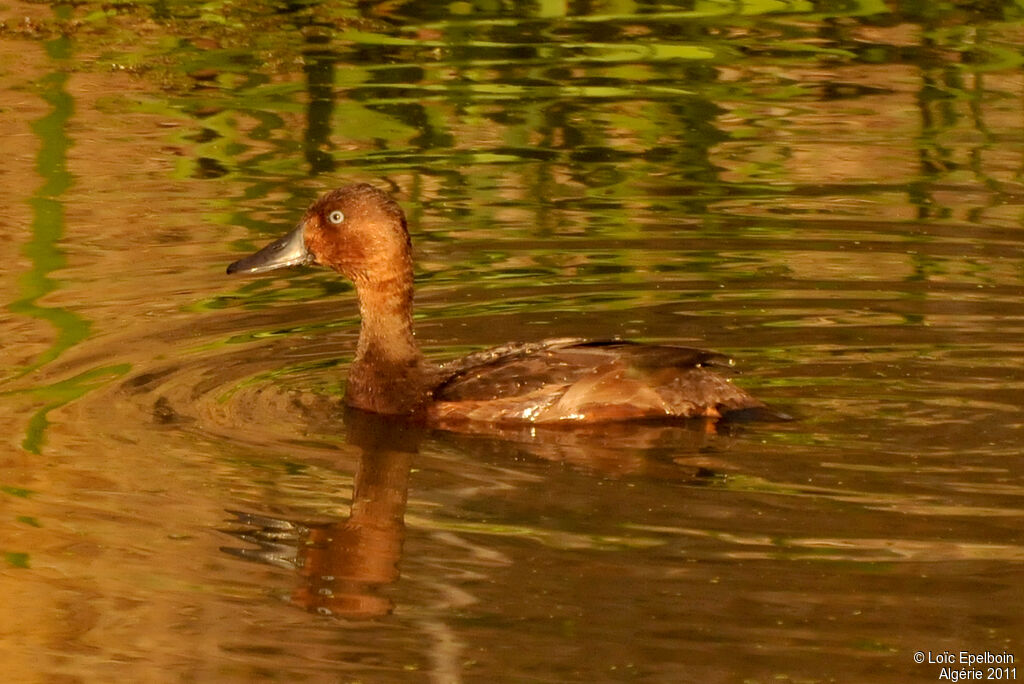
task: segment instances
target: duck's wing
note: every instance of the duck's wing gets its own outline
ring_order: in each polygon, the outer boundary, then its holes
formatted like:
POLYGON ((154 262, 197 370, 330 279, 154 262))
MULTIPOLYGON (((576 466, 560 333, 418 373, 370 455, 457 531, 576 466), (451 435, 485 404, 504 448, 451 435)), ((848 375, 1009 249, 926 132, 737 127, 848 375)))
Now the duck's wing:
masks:
POLYGON ((442 368, 442 379, 433 391, 435 416, 446 421, 461 419, 472 421, 550 423, 568 420, 599 421, 663 417, 719 416, 723 411, 763 406, 758 401, 707 366, 731 366, 729 357, 700 349, 662 345, 647 345, 614 340, 588 341, 576 338, 560 338, 536 343, 514 344, 483 351, 442 368))
POLYGON ((669 368, 683 369, 713 366, 719 368, 730 368, 734 366, 733 358, 721 353, 697 348, 669 345, 654 345, 615 339, 608 340, 595 340, 581 341, 569 346, 581 350, 590 350, 591 354, 611 354, 639 369, 647 370, 669 368))
POLYGON ((702 349, 668 345, 651 345, 615 339, 589 340, 582 338, 554 338, 537 342, 511 343, 476 352, 441 365, 433 395, 447 400, 468 399, 481 399, 515 390, 529 389, 557 382, 569 382, 610 363, 632 367, 642 372, 673 368, 679 370, 704 367, 733 367, 733 360, 726 355, 702 349))
POLYGON ((552 338, 537 342, 514 342, 471 353, 465 356, 443 363, 439 368, 439 389, 450 382, 455 382, 462 376, 491 367, 496 367, 506 362, 519 359, 548 350, 590 343, 585 338, 552 338))

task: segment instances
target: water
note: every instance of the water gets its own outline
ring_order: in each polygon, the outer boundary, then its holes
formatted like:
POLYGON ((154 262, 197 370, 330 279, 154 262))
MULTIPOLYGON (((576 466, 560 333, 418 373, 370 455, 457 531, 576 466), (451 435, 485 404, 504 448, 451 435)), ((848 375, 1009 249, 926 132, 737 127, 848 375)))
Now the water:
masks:
POLYGON ((914 663, 914 651, 1022 653, 1021 499, 1024 153, 1020 122, 1022 24, 1019 4, 846 3, 466 3, 147 3, 48 5, 15 1, 0 12, 0 123, 4 143, 0 336, 3 372, 0 553, 0 641, 7 681, 937 681, 941 665, 914 663), (610 336, 705 346, 736 356, 742 385, 799 420, 718 430, 653 426, 479 436, 432 433, 345 414, 335 404, 359 329, 352 289, 331 273, 303 269, 244 280, 222 275, 226 264, 289 228, 319 191, 361 179, 392 189, 408 212, 416 251, 418 340, 437 360, 502 342, 569 335, 610 336))

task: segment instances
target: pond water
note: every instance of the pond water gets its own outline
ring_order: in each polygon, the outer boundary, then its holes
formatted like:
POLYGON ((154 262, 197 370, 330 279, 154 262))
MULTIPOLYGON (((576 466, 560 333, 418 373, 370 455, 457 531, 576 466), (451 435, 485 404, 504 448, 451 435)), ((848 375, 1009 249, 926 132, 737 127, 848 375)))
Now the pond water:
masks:
POLYGON ((0 453, 0 641, 5 681, 563 682, 568 681, 937 681, 943 651, 1024 655, 1024 464, 1024 116, 1024 6, 1020 2, 800 1, 274 2, 262 0, 48 4, 10 0, 0 10, 0 133, 2 137, 0 415, 6 447, 0 453), (291 227, 319 192, 357 180, 389 189, 408 212, 417 261, 417 339, 436 360, 511 340, 580 335, 699 345, 735 356, 741 385, 797 420, 723 427, 626 425, 587 429, 461 436, 347 414, 336 407, 359 327, 352 287, 330 272, 302 268, 249 278, 225 277, 224 266, 291 227))

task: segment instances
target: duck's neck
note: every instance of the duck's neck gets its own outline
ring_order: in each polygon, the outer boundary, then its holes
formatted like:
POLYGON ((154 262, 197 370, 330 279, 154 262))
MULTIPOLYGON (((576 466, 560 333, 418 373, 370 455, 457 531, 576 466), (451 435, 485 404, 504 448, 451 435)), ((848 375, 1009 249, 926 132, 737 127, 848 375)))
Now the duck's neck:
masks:
POLYGON ((373 283, 356 283, 361 320, 360 333, 355 357, 349 373, 346 398, 348 404, 364 410, 386 414, 403 414, 414 413, 424 405, 428 397, 427 369, 421 352, 414 338, 412 319, 412 277, 373 283))
POLYGON ((401 362, 411 358, 419 358, 421 354, 414 338, 412 319, 412 288, 396 280, 381 283, 359 284, 357 288, 361 325, 356 357, 357 363, 366 359, 381 359, 401 362))

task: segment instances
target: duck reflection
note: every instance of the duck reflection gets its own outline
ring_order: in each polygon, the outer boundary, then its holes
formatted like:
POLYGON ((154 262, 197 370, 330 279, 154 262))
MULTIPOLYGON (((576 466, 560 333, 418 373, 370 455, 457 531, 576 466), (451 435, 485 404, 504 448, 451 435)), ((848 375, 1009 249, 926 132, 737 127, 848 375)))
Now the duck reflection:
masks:
MULTIPOLYGON (((727 467, 718 456, 729 447, 735 424, 729 421, 696 420, 685 423, 628 423, 561 430, 510 429, 474 435, 429 430, 405 420, 346 407, 343 414, 348 443, 359 449, 350 514, 344 521, 304 522, 239 511, 229 511, 241 528, 224 531, 251 546, 247 548, 222 547, 222 551, 242 559, 294 570, 297 580, 290 601, 306 610, 352 619, 383 617, 393 611, 393 601, 380 591, 397 580, 405 532, 405 516, 411 463, 425 434, 445 450, 453 450, 482 467, 526 461, 557 464, 600 477, 644 477, 694 486, 713 483, 727 467)), ((336 403, 303 406, 311 430, 336 428, 338 416, 336 403)))
POLYGON ((378 591, 398 579, 398 565, 405 534, 404 522, 411 458, 418 448, 421 430, 397 420, 350 409, 344 415, 350 443, 358 447, 361 453, 355 477, 350 515, 346 520, 335 522, 300 522, 237 511, 229 511, 244 528, 225 531, 256 548, 222 547, 222 551, 243 559, 295 570, 300 581, 291 594, 291 601, 306 610, 351 618, 371 618, 386 615, 393 610, 393 602, 378 591))
POLYGON ((736 432, 742 430, 742 421, 731 418, 721 419, 698 418, 685 421, 646 421, 574 426, 563 428, 506 427, 490 426, 488 430, 471 433, 433 432, 433 438, 463 453, 470 454, 474 460, 498 464, 526 460, 554 462, 601 477, 641 477, 688 484, 703 484, 713 478, 724 465, 717 457, 718 453, 728 449, 736 432))

